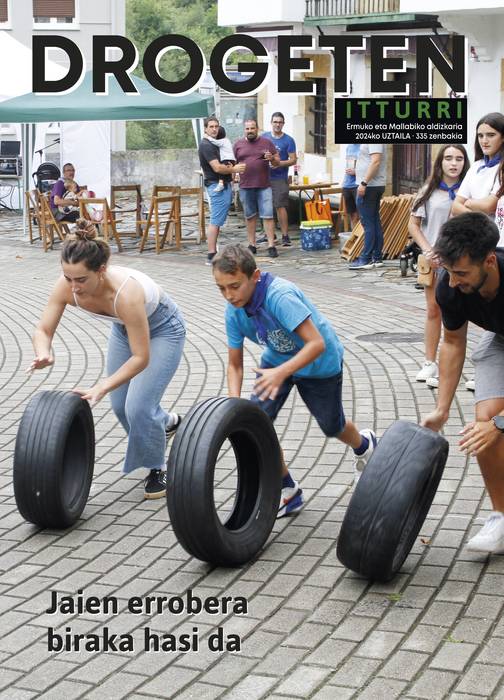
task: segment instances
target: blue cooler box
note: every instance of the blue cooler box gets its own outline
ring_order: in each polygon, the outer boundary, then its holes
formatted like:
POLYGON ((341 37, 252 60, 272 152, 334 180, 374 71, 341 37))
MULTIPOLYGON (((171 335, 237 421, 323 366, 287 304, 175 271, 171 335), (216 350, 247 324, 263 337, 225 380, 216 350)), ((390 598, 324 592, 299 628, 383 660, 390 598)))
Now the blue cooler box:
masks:
POLYGON ((318 221, 305 221, 301 222, 300 230, 301 248, 307 251, 325 250, 330 249, 332 245, 332 241, 331 237, 333 228, 332 223, 327 220, 322 220, 318 221))

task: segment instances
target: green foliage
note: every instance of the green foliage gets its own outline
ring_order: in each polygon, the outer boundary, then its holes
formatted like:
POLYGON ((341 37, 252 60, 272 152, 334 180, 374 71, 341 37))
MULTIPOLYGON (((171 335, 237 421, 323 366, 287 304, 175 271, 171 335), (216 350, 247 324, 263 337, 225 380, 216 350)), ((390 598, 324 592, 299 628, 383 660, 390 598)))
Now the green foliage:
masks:
MULTIPOLYGON (((211 51, 220 38, 232 33, 232 29, 217 27, 217 2, 213 0, 126 0, 126 32, 128 37, 136 46, 141 59, 146 47, 157 37, 168 34, 180 34, 191 38, 202 50, 208 62, 211 51)), ((137 149, 150 148, 190 148, 195 146, 190 121, 177 121, 155 122, 127 122, 127 148, 137 149)), ((187 75, 190 65, 185 52, 174 50, 166 53, 161 59, 159 68, 161 76, 167 80, 179 80, 187 75)), ((135 74, 144 78, 140 60, 135 74)))

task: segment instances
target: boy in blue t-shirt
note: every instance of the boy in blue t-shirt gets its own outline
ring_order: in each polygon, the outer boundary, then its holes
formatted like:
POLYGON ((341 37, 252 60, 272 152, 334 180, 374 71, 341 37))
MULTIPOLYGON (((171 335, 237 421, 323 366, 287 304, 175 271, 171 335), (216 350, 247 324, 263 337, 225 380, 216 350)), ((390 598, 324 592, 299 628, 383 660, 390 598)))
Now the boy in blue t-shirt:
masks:
MULTIPOLYGON (((245 338, 264 347, 251 400, 258 404, 274 421, 293 387, 297 386, 302 399, 326 436, 335 437, 353 448, 356 481, 377 444, 375 433, 369 430, 358 431, 354 423, 345 419, 342 402, 342 367, 343 347, 331 325, 296 285, 284 279, 260 271, 251 252, 240 245, 227 245, 212 261, 214 278, 219 289, 228 302, 225 314, 226 329, 228 341, 228 392, 230 397, 240 397, 243 378, 243 343, 245 338)), ((283 462, 282 496, 277 518, 301 510, 304 502, 302 491, 283 462)))

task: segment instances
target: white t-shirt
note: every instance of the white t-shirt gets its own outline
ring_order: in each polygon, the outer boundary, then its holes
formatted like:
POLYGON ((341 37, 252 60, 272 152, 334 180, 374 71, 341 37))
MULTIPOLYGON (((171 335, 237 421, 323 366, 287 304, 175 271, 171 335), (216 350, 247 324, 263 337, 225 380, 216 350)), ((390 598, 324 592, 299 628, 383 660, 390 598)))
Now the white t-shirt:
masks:
POLYGON ((500 165, 500 162, 491 167, 485 167, 478 173, 478 169, 484 164, 484 160, 482 159, 475 162, 469 169, 460 187, 457 192, 457 196, 461 196, 465 199, 469 198, 476 199, 487 197, 492 191, 500 165))
MULTIPOLYGON (((431 246, 435 243, 441 226, 448 220, 450 214, 452 202, 447 191, 436 188, 431 194, 428 200, 414 211, 411 214, 422 219, 421 224, 422 232, 431 246)), ((421 189, 419 196, 423 193, 421 189)))
POLYGON ((374 177, 366 184, 369 186, 386 186, 386 149, 383 145, 375 144, 361 144, 359 154, 356 165, 356 180, 358 185, 364 179, 369 166, 371 162, 371 155, 375 153, 379 153, 382 155, 378 170, 374 177))

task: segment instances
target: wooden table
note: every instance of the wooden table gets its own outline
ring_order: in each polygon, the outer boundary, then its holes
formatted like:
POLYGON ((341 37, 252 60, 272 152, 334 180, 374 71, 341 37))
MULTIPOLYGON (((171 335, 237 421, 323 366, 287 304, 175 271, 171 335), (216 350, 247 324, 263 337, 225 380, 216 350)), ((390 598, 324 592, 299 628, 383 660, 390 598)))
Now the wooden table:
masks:
POLYGON ((292 184, 289 185, 289 192, 298 192, 299 215, 300 223, 303 219, 303 210, 302 193, 304 192, 309 200, 313 200, 316 195, 323 194, 323 190, 330 189, 332 194, 339 194, 343 191, 341 187, 335 187, 340 183, 336 182, 315 182, 313 183, 296 185, 292 184), (311 191, 313 195, 309 195, 311 191))

